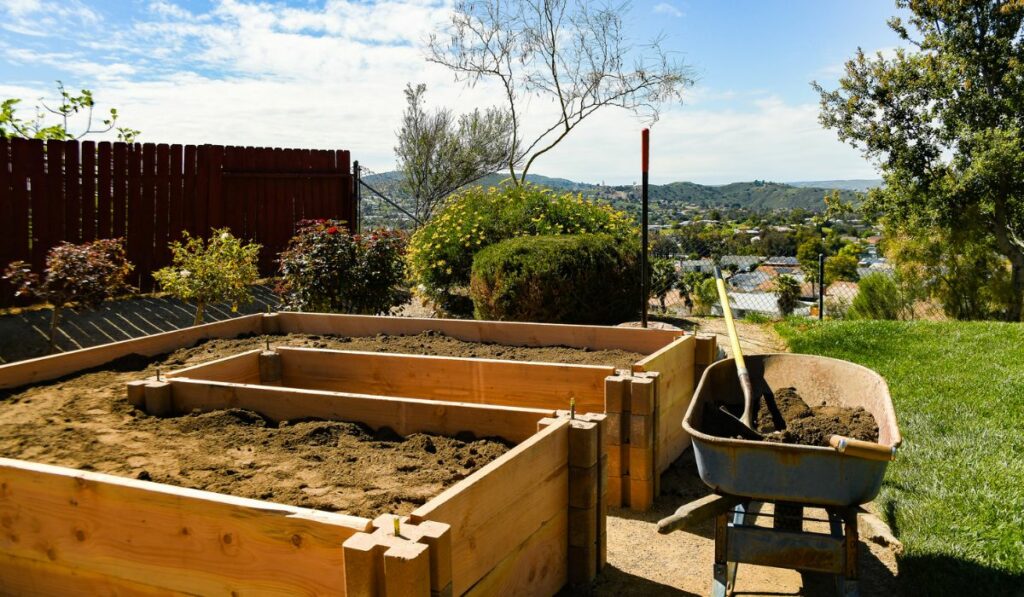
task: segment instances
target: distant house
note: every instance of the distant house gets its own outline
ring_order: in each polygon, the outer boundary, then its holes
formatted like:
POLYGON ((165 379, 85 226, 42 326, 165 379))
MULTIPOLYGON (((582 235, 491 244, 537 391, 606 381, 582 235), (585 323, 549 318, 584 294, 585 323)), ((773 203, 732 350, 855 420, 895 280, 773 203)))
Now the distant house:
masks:
MULTIPOLYGON (((782 315, 778 305, 778 298, 776 294, 768 292, 752 292, 748 293, 738 292, 733 292, 729 294, 730 306, 735 317, 742 317, 748 313, 757 313, 773 317, 778 317, 782 315)), ((810 312, 810 304, 799 302, 793 314, 797 315, 808 316, 810 312)), ((715 303, 712 307, 712 315, 722 316, 721 306, 715 303)))
POLYGON ((704 258, 696 260, 683 260, 678 263, 678 270, 683 273, 690 272, 697 272, 709 274, 713 273, 715 265, 713 260, 709 258, 704 258))
POLYGON ((764 262, 766 258, 761 256, 731 255, 726 255, 721 257, 719 262, 722 267, 733 271, 742 272, 750 272, 757 268, 760 263, 764 262))
POLYGON ((802 280, 805 275, 804 271, 798 265, 794 266, 789 266, 762 264, 754 271, 763 273, 774 279, 775 278, 782 275, 787 275, 802 280))
POLYGON ((730 287, 741 292, 753 292, 757 290, 767 283, 771 283, 775 277, 759 270, 749 273, 741 273, 735 274, 728 279, 730 287))
POLYGON ((858 283, 849 281, 835 281, 826 288, 825 293, 826 297, 835 297, 851 299, 859 293, 859 287, 858 283))
POLYGON ((799 261, 796 257, 784 256, 773 256, 764 261, 764 265, 769 266, 775 266, 798 267, 800 265, 799 261))

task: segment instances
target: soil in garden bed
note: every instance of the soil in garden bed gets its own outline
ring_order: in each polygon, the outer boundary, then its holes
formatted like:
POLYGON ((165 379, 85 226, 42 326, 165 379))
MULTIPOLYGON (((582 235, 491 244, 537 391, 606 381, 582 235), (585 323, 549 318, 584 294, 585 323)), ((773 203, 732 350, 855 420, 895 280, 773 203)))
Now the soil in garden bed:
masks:
POLYGON ((284 344, 291 344, 297 340, 310 347, 362 351, 495 359, 612 366, 622 369, 628 369, 646 355, 620 350, 595 350, 572 348, 562 346, 536 347, 508 346, 500 344, 468 342, 453 338, 436 331, 426 331, 416 335, 402 336, 381 334, 373 337, 348 337, 293 335, 283 336, 284 344))
MULTIPOLYGON (((824 402, 811 407, 791 386, 774 391, 774 405, 770 399, 761 399, 754 425, 755 429, 765 436, 765 441, 781 443, 821 446, 828 446, 830 436, 835 434, 862 440, 875 442, 878 438, 878 426, 873 416, 864 409, 828 405, 824 402)), ((707 422, 708 434, 731 438, 734 427, 718 409, 717 405, 709 411, 712 415, 707 422)))
POLYGON ((252 411, 230 410, 163 419, 147 416, 127 403, 124 383, 154 375, 158 368, 165 372, 271 344, 372 351, 628 366, 644 356, 622 351, 587 351, 562 347, 532 348, 462 342, 431 331, 414 336, 381 336, 366 338, 344 338, 299 334, 211 340, 152 360, 138 355, 123 358, 100 370, 69 376, 62 380, 0 393, 0 456, 81 469, 367 517, 385 513, 406 514, 507 451, 509 446, 498 438, 483 439, 465 435, 452 438, 416 434, 403 438, 386 429, 375 431, 354 423, 309 420, 286 422, 275 426, 252 411))

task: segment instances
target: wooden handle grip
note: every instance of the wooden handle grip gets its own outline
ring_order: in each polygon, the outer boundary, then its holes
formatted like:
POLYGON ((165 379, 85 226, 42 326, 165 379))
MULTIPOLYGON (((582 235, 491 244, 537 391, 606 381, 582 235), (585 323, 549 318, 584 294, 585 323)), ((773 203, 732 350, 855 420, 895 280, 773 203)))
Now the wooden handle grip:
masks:
POLYGON ((839 452, 847 455, 871 460, 890 461, 894 459, 896 447, 889 447, 877 443, 865 441, 838 435, 832 435, 829 440, 829 444, 839 452))

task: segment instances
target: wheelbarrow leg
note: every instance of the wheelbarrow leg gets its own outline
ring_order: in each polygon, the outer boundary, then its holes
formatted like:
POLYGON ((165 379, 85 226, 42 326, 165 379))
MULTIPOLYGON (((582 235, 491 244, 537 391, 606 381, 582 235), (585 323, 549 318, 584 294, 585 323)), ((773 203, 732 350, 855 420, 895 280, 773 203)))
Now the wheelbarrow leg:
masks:
POLYGON ((731 526, 741 526, 746 524, 748 511, 751 507, 750 503, 736 505, 734 512, 727 512, 716 516, 715 547, 715 558, 712 589, 712 597, 730 597, 734 592, 738 563, 728 560, 728 529, 731 521, 731 526))
POLYGON ((840 597, 859 597, 858 570, 858 538, 857 507, 849 507, 835 511, 829 510, 829 516, 831 531, 834 536, 842 536, 844 540, 843 557, 843 573, 836 576, 836 584, 837 592, 840 597))

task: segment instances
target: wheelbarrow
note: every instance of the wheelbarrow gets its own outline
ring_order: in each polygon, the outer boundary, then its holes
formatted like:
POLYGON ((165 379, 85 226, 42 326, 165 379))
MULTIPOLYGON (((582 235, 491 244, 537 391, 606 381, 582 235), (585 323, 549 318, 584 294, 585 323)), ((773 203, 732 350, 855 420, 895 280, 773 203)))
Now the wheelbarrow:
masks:
POLYGON ((757 400, 768 399, 775 390, 790 386, 809 401, 837 406, 861 407, 871 413, 879 426, 878 445, 863 454, 843 448, 787 444, 715 436, 707 433, 708 425, 721 406, 738 413, 743 410, 744 399, 733 358, 718 361, 705 370, 681 425, 690 434, 700 477, 716 494, 681 507, 674 516, 660 522, 659 531, 666 532, 716 516, 716 544, 713 595, 727 595, 733 590, 737 562, 834 573, 840 595, 857 595, 857 507, 873 499, 879 492, 889 458, 878 458, 879 453, 894 455, 901 438, 887 384, 880 375, 860 365, 832 358, 795 354, 751 355, 745 359, 757 400), (830 534, 802 532, 804 506, 826 509, 830 534), (775 504, 773 529, 753 525, 763 504, 775 504))

